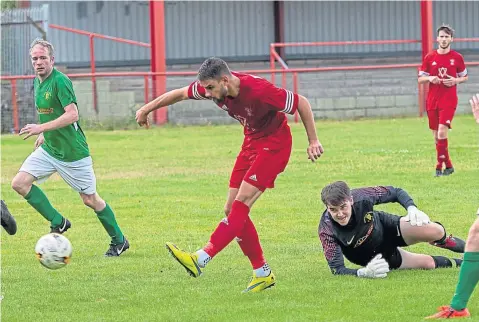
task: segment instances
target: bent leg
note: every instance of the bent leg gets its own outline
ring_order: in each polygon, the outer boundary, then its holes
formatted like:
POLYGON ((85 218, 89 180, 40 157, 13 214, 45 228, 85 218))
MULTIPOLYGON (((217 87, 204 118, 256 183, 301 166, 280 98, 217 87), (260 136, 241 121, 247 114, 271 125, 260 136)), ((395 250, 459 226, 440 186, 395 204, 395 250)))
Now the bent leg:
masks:
POLYGON ((407 222, 405 217, 401 217, 400 222, 400 228, 402 236, 404 240, 407 245, 411 245, 415 244, 419 242, 434 242, 439 240, 445 237, 446 233, 444 227, 437 223, 433 222, 426 225, 420 226, 414 226, 407 222))
POLYGON ((231 206, 231 210, 227 217, 222 220, 211 236, 209 241, 203 250, 211 257, 213 257, 231 242, 234 238, 238 236, 244 227, 249 215, 250 208, 263 192, 247 182, 243 182, 240 187, 237 195, 231 206))

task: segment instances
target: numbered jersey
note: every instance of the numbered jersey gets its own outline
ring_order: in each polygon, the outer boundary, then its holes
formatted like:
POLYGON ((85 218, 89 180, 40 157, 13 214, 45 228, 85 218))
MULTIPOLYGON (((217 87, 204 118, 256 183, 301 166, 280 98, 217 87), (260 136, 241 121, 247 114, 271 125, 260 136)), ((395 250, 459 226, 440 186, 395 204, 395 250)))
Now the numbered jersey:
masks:
MULTIPOLYGON (((463 77, 467 75, 467 71, 462 54, 452 50, 446 54, 440 54, 436 51, 431 52, 425 57, 421 68, 419 72, 419 76, 437 76, 442 80, 446 79, 450 76, 455 78, 459 77, 463 77)), ((438 84, 429 83, 429 92, 427 100, 427 108, 428 110, 440 108, 442 109, 449 108, 456 108, 457 104, 457 86, 447 87, 442 82, 438 84)))
MULTIPOLYGON (((71 80, 65 75, 54 68, 49 77, 42 82, 35 78, 34 83, 35 103, 39 116, 40 123, 45 123, 56 119, 65 113, 64 107, 72 103, 77 104, 71 80)), ((86 138, 78 122, 72 124, 62 128, 46 132, 44 132, 44 141, 42 148, 53 157, 59 160, 67 162, 71 162, 79 160, 89 156, 89 148, 86 141, 86 138)))
MULTIPOLYGON (((266 79, 248 74, 233 72, 231 73, 240 79, 240 86, 239 95, 235 98, 227 96, 222 102, 214 102, 232 117, 239 121, 244 127, 244 132, 245 136, 255 139, 269 135, 277 131, 278 129, 287 124, 287 119, 285 113, 293 115, 296 112, 299 100, 298 95, 288 90, 276 87, 266 79)), ((205 90, 198 82, 194 82, 189 86, 188 95, 190 99, 202 100, 207 99, 205 96, 205 90)))

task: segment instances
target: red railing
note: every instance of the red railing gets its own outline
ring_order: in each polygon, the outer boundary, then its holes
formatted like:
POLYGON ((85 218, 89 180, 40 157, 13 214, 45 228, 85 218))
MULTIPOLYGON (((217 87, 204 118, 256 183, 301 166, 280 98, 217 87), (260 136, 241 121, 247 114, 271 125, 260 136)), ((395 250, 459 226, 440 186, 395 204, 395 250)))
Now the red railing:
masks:
MULTIPOLYGON (((298 73, 305 73, 339 71, 377 70, 382 69, 390 69, 413 68, 419 69, 420 65, 416 64, 397 64, 381 65, 359 66, 345 66, 327 67, 305 68, 290 68, 286 66, 282 69, 246 70, 241 72, 253 74, 270 74, 274 75, 279 73, 284 74, 291 74, 293 82, 293 91, 297 94, 299 90, 298 73)), ((187 72, 183 71, 160 72, 156 73, 148 72, 111 72, 85 73, 67 74, 71 78, 86 78, 115 77, 144 77, 144 103, 150 102, 149 93, 149 78, 153 76, 191 76, 193 77, 197 75, 197 71, 191 71, 187 72)), ((33 79, 35 75, 21 75, 17 76, 0 76, 0 80, 11 82, 14 131, 18 133, 19 129, 19 120, 16 87, 17 80, 33 79)), ((423 117, 425 98, 427 94, 427 87, 423 84, 418 84, 419 115, 423 117)), ((467 62, 466 66, 479 66, 479 62, 467 62)), ((298 122, 298 116, 295 114, 295 122, 298 122)))
MULTIPOLYGON (((293 84, 293 92, 298 93, 299 89, 298 74, 301 73, 324 72, 331 71, 347 71, 362 70, 385 69, 408 68, 418 67, 418 64, 396 64, 392 65, 362 66, 318 67, 320 68, 291 68, 279 70, 272 69, 258 70, 245 70, 241 72, 253 74, 275 74, 277 73, 292 74, 293 84)), ((188 72, 182 71, 172 72, 160 72, 156 73, 148 72, 109 72, 83 73, 67 74, 71 78, 88 78, 113 77, 144 77, 144 102, 146 103, 150 101, 149 96, 149 78, 153 76, 196 76, 198 71, 192 71, 188 72)), ((35 75, 20 75, 18 76, 0 76, 0 80, 12 82, 11 83, 14 131, 18 134, 19 126, 16 85, 17 80, 33 79, 35 75)), ((296 123, 299 119, 296 113, 295 118, 296 123)))
MULTIPOLYGON (((343 41, 321 42, 301 42, 279 43, 270 43, 270 68, 275 70, 275 65, 277 60, 283 67, 283 69, 287 69, 283 66, 287 66, 276 50, 276 48, 295 47, 327 46, 355 45, 368 45, 391 44, 397 44, 418 43, 422 42, 419 40, 379 40, 375 41, 343 41)), ((274 74, 271 74, 271 80, 273 84, 275 80, 274 74)))
POLYGON ((148 43, 145 43, 122 38, 105 35, 72 28, 67 27, 54 24, 49 24, 49 28, 70 32, 90 37, 89 38, 90 59, 92 83, 93 99, 93 105, 95 112, 98 112, 98 104, 97 89, 95 75, 96 69, 94 47, 94 38, 109 40, 138 46, 150 48, 152 46, 148 43))
MULTIPOLYGON (((286 81, 285 71, 289 67, 276 50, 276 48, 295 47, 327 46, 358 45, 380 45, 421 43, 421 40, 408 39, 406 40, 387 40, 365 41, 342 41, 320 42, 302 42, 280 43, 270 43, 270 68, 275 69, 276 60, 280 63, 283 71, 282 76, 282 80, 283 88, 286 81)), ((425 109, 425 102, 428 91, 428 84, 418 84, 418 91, 419 113, 420 117, 423 116, 425 109)), ((454 42, 479 42, 479 37, 474 37, 472 38, 454 38, 454 42)), ((468 62, 466 66, 474 66, 479 65, 479 62, 468 62)), ((271 72, 271 81, 275 83, 275 74, 271 72)), ((365 66, 365 69, 374 68, 371 66, 365 66)), ((415 64, 402 64, 407 66, 415 64)), ((398 64, 396 68, 402 68, 398 64)), ((384 66, 395 66, 393 65, 381 65, 384 66)), ((296 76, 293 73, 293 78, 296 76)))

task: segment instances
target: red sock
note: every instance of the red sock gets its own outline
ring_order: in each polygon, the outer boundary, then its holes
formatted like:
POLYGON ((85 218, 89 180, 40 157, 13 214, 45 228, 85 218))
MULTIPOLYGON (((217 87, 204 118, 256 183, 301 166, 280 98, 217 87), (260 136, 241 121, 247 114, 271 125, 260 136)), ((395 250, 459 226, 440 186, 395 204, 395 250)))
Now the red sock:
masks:
POLYGON ((446 168, 450 168, 453 167, 449 154, 448 149, 448 138, 444 139, 445 150, 445 154, 446 158, 445 163, 446 168))
POLYGON ((437 155, 438 165, 440 160, 441 160, 441 166, 443 161, 444 162, 447 169, 453 167, 452 163, 449 156, 448 149, 448 140, 447 138, 445 139, 438 139, 438 142, 436 146, 437 151, 437 155))
POLYGON ((231 211, 227 218, 223 219, 212 234, 208 243, 203 249, 207 254, 213 257, 229 244, 242 230, 248 217, 250 211, 249 207, 242 202, 237 200, 235 200, 232 205, 231 211))
POLYGON ((249 216, 248 217, 243 228, 243 229, 238 236, 238 243, 244 254, 244 255, 248 257, 252 265, 253 269, 257 269, 263 266, 266 262, 263 255, 263 252, 256 229, 254 225, 249 216))
POLYGON ((438 139, 436 145, 437 158, 437 162, 436 169, 441 170, 442 170, 442 166, 446 159, 446 146, 444 142, 444 139, 438 139))

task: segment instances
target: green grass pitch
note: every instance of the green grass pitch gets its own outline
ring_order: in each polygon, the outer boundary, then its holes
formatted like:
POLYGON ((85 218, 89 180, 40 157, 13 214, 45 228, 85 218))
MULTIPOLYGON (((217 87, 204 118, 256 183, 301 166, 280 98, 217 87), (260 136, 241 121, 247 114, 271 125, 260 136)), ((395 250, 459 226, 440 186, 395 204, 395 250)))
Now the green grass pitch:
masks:
MULTIPOLYGON (((4 321, 338 321, 417 321, 434 312, 437 306, 449 303, 458 277, 459 269, 445 269, 433 271, 394 271, 383 281, 334 276, 329 272, 317 234, 317 227, 323 208, 319 196, 321 188, 332 181, 345 180, 353 187, 373 185, 391 185, 402 187, 412 195, 419 207, 435 221, 440 221, 452 233, 465 238, 479 204, 478 127, 470 115, 456 117, 450 135, 450 153, 457 172, 450 177, 434 178, 435 152, 433 141, 425 118, 343 121, 317 121, 317 130, 326 154, 316 163, 308 162, 306 153, 307 139, 302 123, 291 125, 294 139, 292 156, 286 171, 278 177, 275 189, 267 191, 252 208, 251 216, 257 227, 266 257, 277 278, 276 287, 258 294, 241 294, 252 274, 250 264, 234 241, 208 265, 203 276, 194 280, 167 253, 164 243, 170 241, 185 249, 193 251, 203 246, 218 223, 224 217, 223 208, 226 199, 229 175, 242 141, 241 126, 168 127, 143 130, 102 132, 90 131, 86 133, 93 157, 100 195, 113 207, 120 225, 131 244, 131 248, 119 258, 103 258, 110 240, 93 212, 83 205, 79 196, 56 175, 41 186, 54 206, 73 223, 66 235, 73 244, 73 261, 64 269, 51 272, 40 265, 34 255, 34 246, 39 237, 48 232, 48 223, 10 188, 10 182, 23 161, 32 150, 34 139, 24 141, 16 135, 1 136, 1 193, 18 222, 18 235, 10 236, 1 230, 1 315, 4 321)), ((426 244, 409 247, 411 251, 453 256, 450 252, 426 244)), ((476 291, 469 304, 474 320, 479 319, 479 298, 476 291)), ((396 203, 377 208, 402 215, 406 212, 396 203)))

